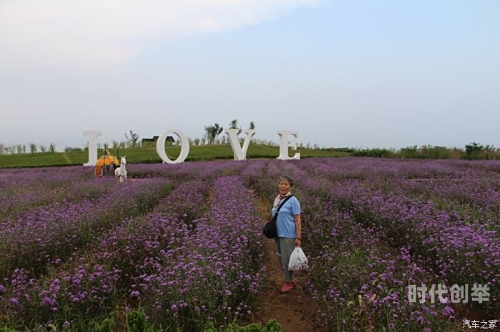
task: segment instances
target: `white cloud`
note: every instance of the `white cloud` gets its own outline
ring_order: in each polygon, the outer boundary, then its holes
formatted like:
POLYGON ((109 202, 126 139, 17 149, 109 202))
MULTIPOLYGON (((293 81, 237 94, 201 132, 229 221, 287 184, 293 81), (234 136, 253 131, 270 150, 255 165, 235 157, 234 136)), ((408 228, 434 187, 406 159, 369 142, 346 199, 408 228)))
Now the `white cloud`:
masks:
POLYGON ((284 12, 303 6, 319 4, 322 0, 139 0, 70 0, 5 0, 0 3, 0 66, 16 67, 37 66, 75 66, 85 68, 103 67, 121 62, 147 49, 159 41, 170 40, 200 33, 211 33, 253 24, 275 18, 284 12))

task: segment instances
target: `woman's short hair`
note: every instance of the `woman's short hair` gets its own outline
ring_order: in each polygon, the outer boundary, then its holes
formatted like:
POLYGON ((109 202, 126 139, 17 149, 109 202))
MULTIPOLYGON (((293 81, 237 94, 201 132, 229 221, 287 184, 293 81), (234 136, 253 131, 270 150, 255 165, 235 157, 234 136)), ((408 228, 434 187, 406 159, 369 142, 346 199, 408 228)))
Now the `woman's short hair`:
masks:
POLYGON ((283 181, 281 180, 286 180, 290 185, 291 186, 295 185, 294 184, 294 180, 290 177, 285 175, 281 175, 283 176, 280 176, 279 182, 283 181))

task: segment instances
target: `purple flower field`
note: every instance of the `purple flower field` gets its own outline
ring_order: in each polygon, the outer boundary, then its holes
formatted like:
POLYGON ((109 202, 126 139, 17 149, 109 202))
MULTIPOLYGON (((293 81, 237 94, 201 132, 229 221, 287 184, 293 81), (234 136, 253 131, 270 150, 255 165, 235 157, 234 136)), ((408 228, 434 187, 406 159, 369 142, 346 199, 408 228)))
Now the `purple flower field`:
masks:
POLYGON ((264 238, 260 229, 268 217, 260 212, 262 203, 270 208, 277 191, 277 179, 285 173, 295 178, 294 193, 301 202, 303 213, 303 248, 309 259, 308 283, 303 287, 319 305, 325 331, 466 331, 472 322, 500 327, 500 239, 500 161, 435 161, 358 158, 311 158, 298 161, 265 160, 193 162, 174 165, 160 164, 128 164, 129 181, 120 183, 111 178, 94 178, 90 167, 73 167, 0 170, 0 326, 22 331, 43 331, 49 325, 65 331, 93 331, 106 320, 113 320, 123 330, 126 314, 134 310, 142 310, 154 331, 203 331, 208 322, 223 329, 233 322, 247 323, 265 281, 263 275, 264 238))

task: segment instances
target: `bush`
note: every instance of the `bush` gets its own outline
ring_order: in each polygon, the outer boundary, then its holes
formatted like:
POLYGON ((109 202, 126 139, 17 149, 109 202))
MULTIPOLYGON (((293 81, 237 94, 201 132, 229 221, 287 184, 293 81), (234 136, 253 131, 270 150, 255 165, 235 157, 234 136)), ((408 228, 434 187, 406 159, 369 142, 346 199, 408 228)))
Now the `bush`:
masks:
POLYGON ((113 330, 113 326, 114 328, 116 324, 114 320, 110 318, 107 318, 103 320, 103 321, 95 330, 95 332, 112 332, 113 330))
POLYGON ((66 146, 64 150, 64 152, 79 152, 83 151, 82 148, 78 147, 70 147, 66 146))
POLYGON ((5 327, 0 327, 0 332, 18 332, 15 330, 13 330, 9 328, 5 327))
POLYGON ((395 156, 395 152, 391 150, 383 148, 382 149, 376 148, 377 149, 372 149, 358 150, 354 151, 352 155, 355 156, 360 156, 384 158, 391 158, 395 156))
POLYGON ((144 312, 140 311, 131 311, 131 312, 127 314, 127 319, 126 317, 128 330, 130 332, 145 332, 146 330, 146 317, 144 312))

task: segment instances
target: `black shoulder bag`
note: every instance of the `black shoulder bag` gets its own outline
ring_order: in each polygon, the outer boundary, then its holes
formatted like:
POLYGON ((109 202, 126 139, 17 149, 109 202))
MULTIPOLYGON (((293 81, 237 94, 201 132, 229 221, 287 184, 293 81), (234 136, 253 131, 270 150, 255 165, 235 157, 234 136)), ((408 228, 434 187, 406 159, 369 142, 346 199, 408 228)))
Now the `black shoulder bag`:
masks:
POLYGON ((275 238, 277 235, 277 228, 276 223, 278 215, 278 213, 281 208, 286 202, 287 200, 293 196, 294 195, 289 195, 291 196, 287 196, 285 200, 281 203, 274 215, 272 219, 268 222, 266 224, 263 228, 263 234, 268 238, 275 238))

